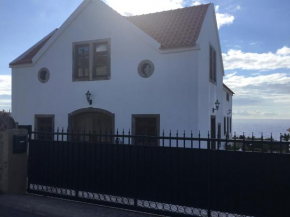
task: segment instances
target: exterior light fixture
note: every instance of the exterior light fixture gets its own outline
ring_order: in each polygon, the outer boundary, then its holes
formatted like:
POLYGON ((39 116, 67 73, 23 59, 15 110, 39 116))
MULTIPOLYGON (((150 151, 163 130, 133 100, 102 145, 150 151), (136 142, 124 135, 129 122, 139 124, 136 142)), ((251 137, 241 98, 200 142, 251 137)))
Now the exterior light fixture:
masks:
POLYGON ((232 111, 231 110, 230 108, 227 113, 227 115, 230 115, 232 111))
POLYGON ((217 100, 216 99, 215 106, 217 108, 213 108, 212 110, 214 114, 214 111, 219 109, 220 102, 217 100))
POLYGON ((91 92, 90 94, 89 89, 86 94, 86 97, 89 104, 92 105, 91 92))

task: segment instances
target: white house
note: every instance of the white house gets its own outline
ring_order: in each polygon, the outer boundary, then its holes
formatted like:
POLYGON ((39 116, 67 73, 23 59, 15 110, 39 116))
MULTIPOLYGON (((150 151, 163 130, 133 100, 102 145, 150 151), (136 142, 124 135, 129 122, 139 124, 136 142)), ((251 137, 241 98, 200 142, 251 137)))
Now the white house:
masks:
POLYGON ((232 130, 232 98, 234 94, 234 92, 228 87, 224 84, 223 87, 224 92, 223 103, 223 108, 224 120, 223 127, 224 125, 223 132, 224 136, 228 134, 231 139, 233 133, 232 130))
MULTIPOLYGON (((122 16, 99 0, 85 0, 64 23, 60 28, 53 31, 23 54, 9 64, 12 69, 12 115, 19 124, 26 125, 31 125, 38 130, 44 130, 49 131, 56 127, 65 128, 69 127, 78 130, 99 130, 132 129, 132 134, 142 134, 146 132, 185 130, 187 134, 192 130, 194 136, 200 131, 202 137, 206 137, 208 130, 213 138, 219 134, 223 139, 224 117, 232 117, 225 112, 232 108, 232 91, 223 85, 224 71, 214 5, 208 4, 157 13, 128 17, 122 16), (91 97, 91 101, 86 99, 86 94, 89 90, 91 97), (226 93, 230 94, 230 100, 226 101, 226 93), (216 111, 217 100, 220 104, 216 111)), ((227 125, 231 127, 230 120, 227 125)))

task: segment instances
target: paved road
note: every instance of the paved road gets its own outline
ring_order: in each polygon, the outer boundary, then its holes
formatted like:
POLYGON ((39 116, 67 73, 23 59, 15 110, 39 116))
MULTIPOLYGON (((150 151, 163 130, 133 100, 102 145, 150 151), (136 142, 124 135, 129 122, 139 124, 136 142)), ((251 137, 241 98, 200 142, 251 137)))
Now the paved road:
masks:
POLYGON ((7 206, 1 206, 0 204, 0 217, 44 217, 44 215, 39 215, 32 212, 18 210, 13 208, 5 207, 7 206))
POLYGON ((0 194, 0 217, 97 217, 155 217, 155 216, 148 214, 119 209, 111 208, 103 206, 94 205, 58 199, 47 197, 24 194, 25 195, 10 195, 0 194))

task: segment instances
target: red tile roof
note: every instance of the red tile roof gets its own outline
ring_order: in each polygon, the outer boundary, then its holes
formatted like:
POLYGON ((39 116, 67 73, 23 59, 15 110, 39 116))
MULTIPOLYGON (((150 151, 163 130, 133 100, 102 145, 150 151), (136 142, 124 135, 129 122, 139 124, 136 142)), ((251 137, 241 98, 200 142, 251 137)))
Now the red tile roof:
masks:
MULTIPOLYGON (((179 9, 155 13, 136 16, 127 17, 127 19, 143 31, 154 39, 161 44, 161 49, 175 48, 190 47, 195 46, 208 8, 209 4, 195 6, 179 9)), ((13 66, 25 64, 31 64, 33 58, 54 34, 58 30, 56 29, 46 36, 40 41, 27 51, 15 60, 8 65, 13 66)))
POLYGON ((196 45, 196 40, 197 40, 205 17, 209 4, 194 6, 191 7, 161 12, 137 16, 127 17, 127 19, 161 44, 161 48, 165 49, 169 48, 190 47, 196 45))
POLYGON ((15 60, 8 65, 13 66, 25 64, 30 64, 32 63, 32 59, 54 34, 58 29, 56 29, 50 33, 42 39, 27 51, 15 60))

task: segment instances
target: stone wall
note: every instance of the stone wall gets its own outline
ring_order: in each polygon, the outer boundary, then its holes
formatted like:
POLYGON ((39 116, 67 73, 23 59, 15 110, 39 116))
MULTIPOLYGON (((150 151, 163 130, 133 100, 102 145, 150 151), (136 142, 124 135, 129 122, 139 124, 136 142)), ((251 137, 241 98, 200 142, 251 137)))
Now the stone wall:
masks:
POLYGON ((13 129, 0 132, 0 192, 3 193, 14 193, 12 194, 25 193, 26 191, 27 169, 27 152, 18 154, 13 154, 13 135, 27 135, 27 130, 21 129, 13 129))

